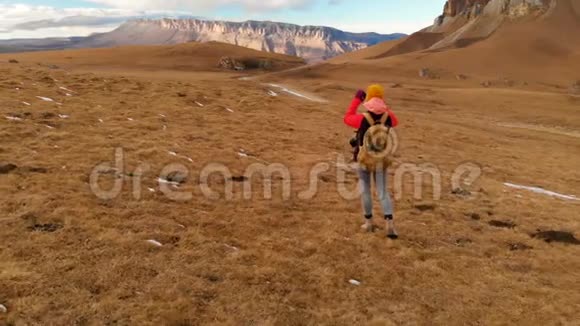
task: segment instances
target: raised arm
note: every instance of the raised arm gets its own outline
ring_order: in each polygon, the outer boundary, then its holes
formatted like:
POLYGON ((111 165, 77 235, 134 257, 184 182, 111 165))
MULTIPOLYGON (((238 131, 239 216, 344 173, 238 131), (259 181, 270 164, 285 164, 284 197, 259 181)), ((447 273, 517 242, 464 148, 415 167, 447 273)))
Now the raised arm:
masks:
POLYGON ((344 122, 346 125, 356 129, 360 129, 364 116, 361 114, 357 113, 357 110, 364 100, 366 96, 365 91, 359 90, 354 98, 351 103, 344 117, 344 122))

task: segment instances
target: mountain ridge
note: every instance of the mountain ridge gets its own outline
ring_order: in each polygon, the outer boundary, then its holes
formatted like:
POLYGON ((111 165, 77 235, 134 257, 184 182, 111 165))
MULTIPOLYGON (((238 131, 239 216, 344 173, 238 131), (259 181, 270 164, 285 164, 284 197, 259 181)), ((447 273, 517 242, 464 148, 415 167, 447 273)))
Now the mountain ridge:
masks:
POLYGON ((227 43, 267 52, 291 55, 301 57, 310 62, 322 61, 342 54, 362 49, 385 41, 397 39, 406 36, 400 33, 389 34, 367 33, 353 33, 326 26, 304 26, 293 24, 268 21, 260 21, 250 20, 241 22, 195 19, 183 19, 164 18, 160 19, 134 19, 126 22, 111 32, 96 34, 85 37, 26 40, 14 40, 0 41, 0 52, 12 52, 36 50, 113 47, 127 45, 168 45, 192 42, 205 42, 214 41, 227 43), (15 50, 10 51, 10 45, 15 50))
MULTIPOLYGON (((377 59, 409 53, 424 51, 439 51, 451 49, 463 48, 482 41, 490 37, 499 30, 510 25, 522 23, 528 21, 539 21, 556 16, 561 17, 562 15, 554 15, 554 10, 569 11, 572 16, 576 10, 573 3, 568 0, 447 0, 441 14, 436 17, 433 24, 400 40, 397 44, 386 45, 384 51, 379 50, 384 46, 380 44, 373 46, 369 53, 375 53, 366 57, 366 59, 377 59)), ((564 17, 566 21, 571 19, 564 17)), ((339 61, 343 58, 339 57, 339 61)))

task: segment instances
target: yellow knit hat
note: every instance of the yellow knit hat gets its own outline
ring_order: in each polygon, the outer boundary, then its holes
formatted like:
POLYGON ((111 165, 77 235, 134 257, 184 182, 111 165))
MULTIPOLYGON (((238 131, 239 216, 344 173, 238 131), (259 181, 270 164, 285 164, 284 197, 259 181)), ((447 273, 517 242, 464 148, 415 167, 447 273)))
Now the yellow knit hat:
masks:
POLYGON ((384 88, 380 85, 376 84, 372 84, 374 85, 369 86, 366 92, 367 96, 366 97, 366 101, 368 101, 374 98, 377 98, 384 99, 384 88))

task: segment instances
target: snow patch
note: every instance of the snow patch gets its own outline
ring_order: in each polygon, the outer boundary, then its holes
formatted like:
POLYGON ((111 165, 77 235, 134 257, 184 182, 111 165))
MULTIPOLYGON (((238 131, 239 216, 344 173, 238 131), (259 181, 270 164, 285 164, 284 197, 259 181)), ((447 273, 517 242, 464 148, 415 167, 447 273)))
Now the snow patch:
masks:
POLYGON ((352 280, 349 280, 349 282, 351 285, 360 286, 362 283, 359 281, 354 279, 350 279, 352 280))
POLYGON ((59 87, 60 89, 70 93, 75 93, 75 92, 71 90, 66 88, 67 87, 59 87))
POLYGON ((166 180, 162 178, 158 178, 157 181, 161 184, 166 184, 177 187, 181 185, 177 182, 174 182, 166 180))
POLYGON ((226 244, 225 245, 226 247, 230 249, 235 251, 239 251, 239 247, 238 249, 237 247, 226 244))
POLYGON ((191 158, 187 156, 181 155, 178 154, 178 153, 171 151, 169 151, 168 154, 172 156, 183 158, 187 160, 192 163, 194 163, 194 160, 191 158))
POLYGON ((236 154, 240 157, 245 158, 250 158, 259 162, 266 164, 272 164, 255 156, 248 153, 243 149, 239 149, 241 150, 236 154))
POLYGON ((531 191, 532 192, 549 196, 563 199, 576 201, 580 201, 580 199, 573 195, 566 195, 547 190, 537 187, 524 186, 510 183, 504 183, 505 186, 516 189, 523 190, 531 191))
POLYGON ((276 84, 268 84, 269 86, 277 88, 284 92, 294 96, 309 100, 310 101, 319 102, 319 100, 315 99, 300 93, 296 91, 292 90, 280 85, 276 84))
POLYGON ((155 240, 151 239, 149 240, 146 241, 146 242, 153 245, 158 247, 162 247, 163 245, 163 244, 155 240))

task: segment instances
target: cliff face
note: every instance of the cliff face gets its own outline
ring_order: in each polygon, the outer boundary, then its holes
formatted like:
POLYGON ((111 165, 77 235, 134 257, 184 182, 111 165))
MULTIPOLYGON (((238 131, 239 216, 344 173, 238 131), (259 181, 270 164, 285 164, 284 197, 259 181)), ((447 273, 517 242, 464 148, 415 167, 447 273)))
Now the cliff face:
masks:
POLYGON ((443 15, 449 17, 454 17, 460 14, 467 13, 472 13, 476 14, 481 11, 482 8, 490 2, 490 0, 450 0, 446 2, 443 15))
POLYGON ((469 19, 473 19, 478 17, 483 14, 494 15, 503 15, 515 18, 541 12, 545 12, 557 0, 447 0, 444 6, 443 14, 437 18, 436 24, 442 24, 446 19, 458 17, 463 17, 469 19))
POLYGON ((162 19, 160 20, 137 20, 128 22, 112 32, 89 37, 80 46, 85 47, 105 47, 121 45, 168 44, 174 44, 195 41, 202 42, 217 41, 269 52, 298 56, 310 61, 318 61, 349 52, 359 50, 384 41, 400 38, 402 34, 383 35, 374 33, 366 33, 360 34, 344 32, 333 28, 316 26, 300 26, 282 23, 249 21, 240 23, 216 21, 207 21, 192 19, 162 19))
POLYGON ((539 17, 556 5, 557 0, 448 0, 445 4, 443 12, 435 21, 434 25, 424 30, 427 32, 442 34, 443 39, 432 46, 432 49, 442 48, 452 46, 464 46, 488 37, 502 25, 507 20, 519 19, 523 17, 534 16, 539 17))

